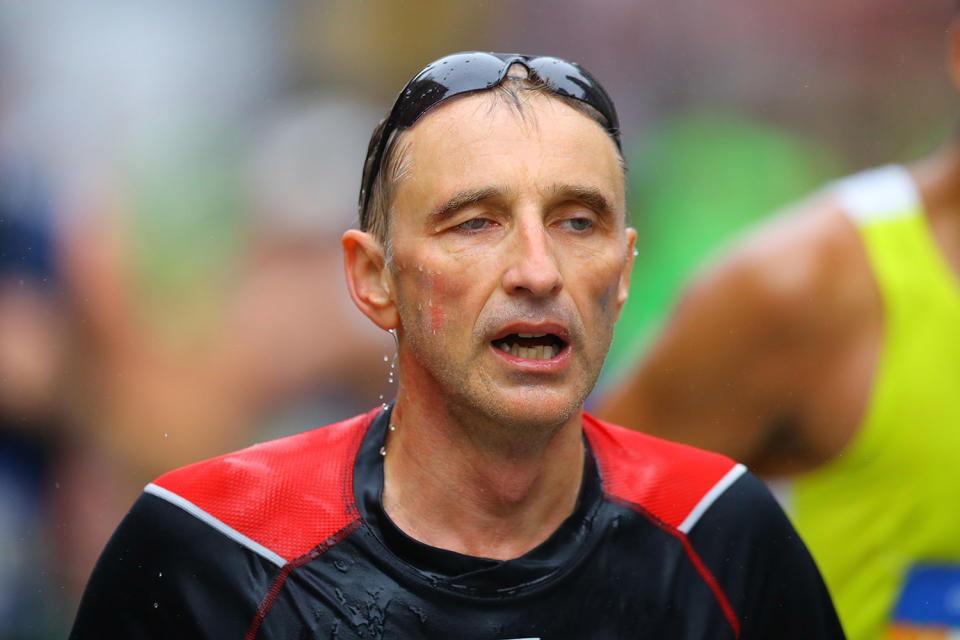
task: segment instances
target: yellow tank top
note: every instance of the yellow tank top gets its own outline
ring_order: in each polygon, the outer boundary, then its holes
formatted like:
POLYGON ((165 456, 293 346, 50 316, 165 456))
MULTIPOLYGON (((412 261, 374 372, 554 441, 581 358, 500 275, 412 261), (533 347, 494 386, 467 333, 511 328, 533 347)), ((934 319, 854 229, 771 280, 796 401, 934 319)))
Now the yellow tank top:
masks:
POLYGON ((943 258, 927 224, 920 199, 907 171, 890 165, 841 180, 834 186, 845 210, 860 230, 884 304, 884 336, 865 417, 855 438, 835 460, 812 473, 794 479, 787 504, 797 528, 820 566, 850 639, 908 638, 927 622, 951 627, 960 620, 960 281, 943 258))

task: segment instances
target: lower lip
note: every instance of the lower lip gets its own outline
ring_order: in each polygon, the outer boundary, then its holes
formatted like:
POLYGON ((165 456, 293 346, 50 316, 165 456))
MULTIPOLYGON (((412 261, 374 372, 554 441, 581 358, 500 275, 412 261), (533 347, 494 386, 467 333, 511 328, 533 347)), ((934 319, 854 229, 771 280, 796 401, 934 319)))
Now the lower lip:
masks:
POLYGON ((550 373, 559 372, 566 368, 569 362, 571 350, 569 345, 565 345, 559 353, 552 358, 546 359, 541 359, 521 358, 503 350, 491 343, 490 347, 495 353, 500 358, 513 367, 531 372, 550 373))

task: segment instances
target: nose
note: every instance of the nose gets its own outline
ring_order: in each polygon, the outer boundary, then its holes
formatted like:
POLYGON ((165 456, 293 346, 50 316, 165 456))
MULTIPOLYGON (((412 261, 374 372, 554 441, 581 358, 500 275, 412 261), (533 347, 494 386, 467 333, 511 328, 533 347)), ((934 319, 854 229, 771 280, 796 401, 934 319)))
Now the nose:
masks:
POLYGON ((548 232, 538 215, 536 220, 523 221, 516 229, 515 242, 510 245, 510 255, 506 256, 507 266, 503 278, 503 285, 507 293, 545 297, 553 295, 562 288, 562 280, 556 256, 551 246, 548 232))

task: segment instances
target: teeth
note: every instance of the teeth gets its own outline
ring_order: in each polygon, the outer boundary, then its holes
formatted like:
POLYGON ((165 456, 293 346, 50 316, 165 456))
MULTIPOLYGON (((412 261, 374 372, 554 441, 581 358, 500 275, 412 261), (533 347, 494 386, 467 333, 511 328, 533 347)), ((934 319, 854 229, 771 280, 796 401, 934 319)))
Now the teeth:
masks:
POLYGON ((500 343, 499 348, 513 356, 528 359, 551 359, 557 355, 559 348, 555 345, 540 345, 532 347, 524 347, 515 343, 509 344, 505 343, 500 343))
POLYGON ((522 338, 536 338, 545 337, 547 333, 519 333, 518 336, 522 338))

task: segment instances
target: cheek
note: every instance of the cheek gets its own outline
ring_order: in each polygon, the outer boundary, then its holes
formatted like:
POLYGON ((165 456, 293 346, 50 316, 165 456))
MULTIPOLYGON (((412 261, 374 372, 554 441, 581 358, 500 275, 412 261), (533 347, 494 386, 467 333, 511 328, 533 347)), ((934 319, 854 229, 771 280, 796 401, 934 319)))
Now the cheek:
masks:
POLYGON ((443 279, 435 275, 428 275, 426 279, 426 287, 429 297, 429 321, 431 332, 435 335, 442 333, 446 322, 446 302, 445 297, 446 287, 443 279))
POLYGON ((614 311, 618 302, 616 300, 619 289, 618 283, 613 283, 605 289, 599 301, 599 305, 606 322, 606 327, 608 331, 612 331, 616 318, 614 311))
POLYGON ((482 259, 470 260, 458 255, 456 259, 438 260, 429 265, 424 261, 419 266, 405 268, 412 286, 410 290, 416 292, 416 299, 408 299, 416 313, 418 325, 424 333, 438 336, 448 331, 465 331, 469 329, 455 324, 468 321, 467 307, 478 313, 482 303, 481 299, 489 297, 492 285, 498 275, 489 269, 498 263, 490 257, 490 251, 482 259))
POLYGON ((617 317, 620 276, 620 270, 618 266, 611 266, 595 273, 594 287, 591 287, 591 298, 593 305, 594 313, 597 323, 597 327, 607 331, 612 331, 617 317))
POLYGON ((414 267, 411 271, 411 277, 408 281, 412 286, 406 288, 408 292, 405 306, 412 314, 408 317, 419 327, 421 332, 432 335, 440 335, 448 324, 448 309, 452 308, 451 301, 446 298, 450 288, 445 279, 433 271, 419 267, 414 267))
POLYGON ((605 288, 599 298, 598 303, 600 310, 605 314, 608 310, 611 302, 616 294, 617 288, 616 284, 611 284, 605 288))

